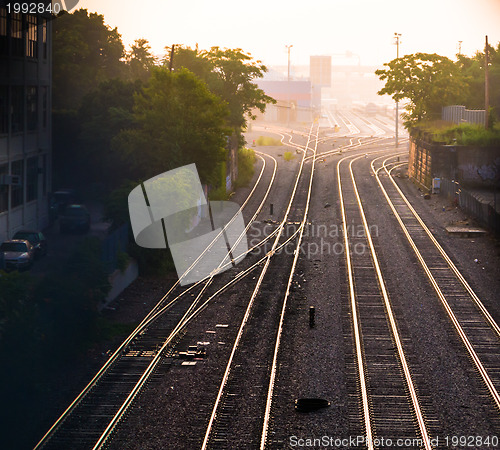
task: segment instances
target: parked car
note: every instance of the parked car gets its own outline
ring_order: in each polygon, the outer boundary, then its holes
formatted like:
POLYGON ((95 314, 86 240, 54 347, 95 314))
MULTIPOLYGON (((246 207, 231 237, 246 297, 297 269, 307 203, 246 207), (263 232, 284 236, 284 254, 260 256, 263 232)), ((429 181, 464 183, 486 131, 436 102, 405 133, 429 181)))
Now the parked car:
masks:
POLYGON ((45 237, 42 232, 38 231, 28 230, 23 230, 15 233, 12 239, 17 240, 25 240, 29 241, 34 248, 35 252, 35 259, 47 254, 47 241, 45 237))
POLYGON ((61 232, 74 231, 79 231, 88 232, 90 228, 91 219, 90 218, 90 213, 84 205, 73 204, 67 206, 64 211, 60 216, 59 220, 60 230, 61 232))
POLYGON ((52 222, 57 218, 59 214, 63 212, 68 205, 73 204, 77 202, 76 191, 70 188, 63 188, 65 189, 60 189, 54 192, 49 195, 49 215, 52 222))
POLYGON ((17 269, 17 270, 31 267, 34 261, 35 253, 34 247, 26 240, 9 240, 2 243, 0 247, 0 252, 2 252, 6 269, 17 269))

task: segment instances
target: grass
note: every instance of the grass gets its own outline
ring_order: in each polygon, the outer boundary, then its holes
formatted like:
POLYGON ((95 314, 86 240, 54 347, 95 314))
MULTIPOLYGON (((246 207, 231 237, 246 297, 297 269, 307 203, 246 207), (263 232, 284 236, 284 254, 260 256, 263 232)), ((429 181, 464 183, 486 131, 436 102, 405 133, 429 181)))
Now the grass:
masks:
POLYGON ((261 146, 281 146, 283 145, 280 140, 277 139, 272 137, 266 136, 259 136, 256 140, 256 145, 261 146))
POLYGON ((500 145, 500 123, 495 124, 491 129, 486 130, 483 125, 470 124, 450 125, 450 122, 438 121, 432 121, 434 122, 419 123, 416 128, 419 130, 414 134, 436 143, 442 143, 446 145, 451 145, 478 146, 483 147, 496 146, 500 145))
POLYGON ((295 156, 292 152, 288 151, 284 153, 284 157, 285 161, 290 161, 294 159, 295 157, 295 156))

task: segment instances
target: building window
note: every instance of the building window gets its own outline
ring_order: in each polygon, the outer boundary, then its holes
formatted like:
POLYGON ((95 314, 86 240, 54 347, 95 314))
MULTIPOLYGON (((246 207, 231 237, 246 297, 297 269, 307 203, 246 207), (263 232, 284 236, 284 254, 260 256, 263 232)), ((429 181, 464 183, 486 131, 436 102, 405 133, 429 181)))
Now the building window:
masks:
POLYGON ((11 37, 12 51, 12 55, 21 57, 24 56, 23 33, 22 26, 23 22, 22 13, 11 13, 11 37))
POLYGON ((27 89, 27 127, 28 131, 33 131, 37 129, 38 123, 38 109, 37 86, 28 86, 27 89))
POLYGON ((48 86, 44 86, 40 89, 42 89, 42 125, 43 129, 46 129, 48 124, 48 86))
POLYGON ((12 133, 19 133, 24 131, 24 92, 23 86, 12 86, 11 91, 11 121, 12 133))
POLYGON ((7 26, 8 22, 7 17, 7 7, 0 7, 0 55, 4 56, 8 56, 8 35, 7 26))
POLYGON ((13 208, 19 206, 23 204, 23 198, 24 194, 23 183, 24 160, 19 160, 11 163, 11 175, 15 175, 19 177, 19 184, 11 184, 11 207, 13 208))
POLYGON ((9 117, 8 98, 8 86, 2 85, 0 88, 0 134, 8 134, 8 121, 9 117))
POLYGON ((27 15, 27 27, 26 50, 26 56, 33 58, 38 58, 38 31, 37 16, 33 15, 27 15))
POLYGON ((37 199, 38 191, 38 157, 32 157, 27 159, 27 172, 26 177, 27 183, 26 181, 27 193, 27 202, 32 201, 37 199))
MULTIPOLYGON (((0 183, 0 213, 8 210, 8 185, 0 183)), ((7 175, 8 173, 8 164, 2 164, 4 165, 0 165, 0 179, 1 179, 3 175, 7 175)))
POLYGON ((43 59, 47 59, 48 54, 47 29, 47 20, 42 18, 42 22, 41 26, 42 32, 42 53, 43 59))

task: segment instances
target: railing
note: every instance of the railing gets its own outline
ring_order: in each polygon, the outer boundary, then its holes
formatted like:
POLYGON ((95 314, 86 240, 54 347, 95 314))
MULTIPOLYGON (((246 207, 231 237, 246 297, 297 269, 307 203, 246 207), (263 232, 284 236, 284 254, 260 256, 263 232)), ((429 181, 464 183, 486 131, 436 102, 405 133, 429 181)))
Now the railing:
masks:
POLYGON ((466 106, 456 105, 449 106, 443 107, 442 112, 442 120, 455 123, 457 124, 466 123, 480 124, 485 125, 486 117, 485 110, 469 110, 464 107, 466 106))

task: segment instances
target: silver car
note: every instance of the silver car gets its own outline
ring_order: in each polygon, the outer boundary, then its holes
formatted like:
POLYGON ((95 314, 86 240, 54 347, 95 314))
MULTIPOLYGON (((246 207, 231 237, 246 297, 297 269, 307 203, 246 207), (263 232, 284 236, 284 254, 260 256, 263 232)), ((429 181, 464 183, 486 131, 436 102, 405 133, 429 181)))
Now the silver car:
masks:
POLYGON ((15 269, 22 269, 31 267, 34 260, 35 250, 29 241, 17 239, 15 240, 9 240, 2 243, 0 247, 0 251, 2 254, 6 270, 15 269))

